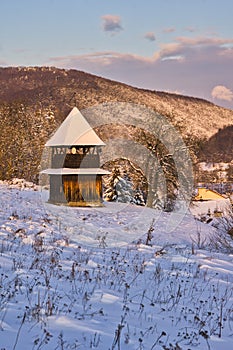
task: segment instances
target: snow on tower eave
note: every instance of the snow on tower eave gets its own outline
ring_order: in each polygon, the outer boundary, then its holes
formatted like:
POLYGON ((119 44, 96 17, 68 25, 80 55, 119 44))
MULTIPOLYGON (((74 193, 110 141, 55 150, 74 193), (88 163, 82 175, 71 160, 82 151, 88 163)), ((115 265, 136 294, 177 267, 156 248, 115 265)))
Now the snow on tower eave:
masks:
POLYGON ((51 138, 46 142, 45 146, 51 147, 60 146, 102 146, 106 144, 102 141, 91 127, 79 110, 75 107, 74 107, 51 138))
POLYGON ((51 169, 47 169, 40 172, 41 174, 56 175, 109 175, 110 173, 109 171, 99 168, 59 168, 53 169, 55 168, 49 168, 51 169))

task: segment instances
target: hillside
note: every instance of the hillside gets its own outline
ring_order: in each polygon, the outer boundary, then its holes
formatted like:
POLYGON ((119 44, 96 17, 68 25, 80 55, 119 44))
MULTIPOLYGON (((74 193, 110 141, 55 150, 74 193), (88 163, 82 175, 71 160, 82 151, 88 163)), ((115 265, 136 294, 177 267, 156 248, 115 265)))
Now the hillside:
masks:
POLYGON ((68 111, 75 105, 80 109, 82 109, 106 102, 113 102, 113 101, 137 103, 149 107, 166 116, 176 125, 180 125, 185 130, 185 134, 190 134, 198 136, 200 138, 208 138, 215 134, 218 129, 233 124, 233 111, 219 107, 205 100, 197 98, 162 92, 145 90, 136 88, 120 83, 75 70, 69 70, 59 69, 52 67, 34 67, 28 68, 17 67, 13 68, 0 68, 0 80, 1 84, 0 99, 0 103, 4 102, 11 103, 15 101, 24 101, 26 104, 33 105, 40 103, 44 107, 52 106, 59 110, 64 118, 68 111))
POLYGON ((233 125, 231 125, 224 128, 223 129, 219 128, 218 132, 209 138, 203 146, 204 147, 200 150, 199 157, 199 158, 204 160, 208 157, 209 161, 216 162, 231 162, 233 158, 233 125))
MULTIPOLYGON (((227 128, 233 124, 233 110, 228 110, 201 99, 163 92, 144 90, 75 70, 67 70, 50 67, 10 67, 8 68, 0 68, 0 80, 1 84, 0 97, 0 121, 1 125, 0 146, 0 163, 4 165, 0 173, 0 178, 22 177, 30 180, 37 181, 38 168, 44 145, 50 135, 60 124, 75 105, 81 110, 109 102, 123 102, 139 104, 144 108, 149 108, 166 117, 181 133, 185 142, 194 150, 197 155, 201 154, 201 161, 208 161, 211 154, 217 154, 220 159, 224 156, 228 161, 232 161, 232 150, 231 143, 232 127, 230 131, 230 136, 224 139, 224 147, 217 142, 219 129, 227 128), (200 147, 204 151, 199 153, 200 147)), ((88 121, 93 121, 92 116, 88 121)), ((108 128, 105 134, 110 132, 108 128)))

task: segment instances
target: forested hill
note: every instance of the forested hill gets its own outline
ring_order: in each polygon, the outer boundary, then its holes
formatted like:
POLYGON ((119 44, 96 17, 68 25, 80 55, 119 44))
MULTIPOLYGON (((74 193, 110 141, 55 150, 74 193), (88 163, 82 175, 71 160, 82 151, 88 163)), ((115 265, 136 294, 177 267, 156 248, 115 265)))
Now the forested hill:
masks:
MULTIPOLYGON (((38 164, 43 147, 49 136, 60 124, 68 114, 72 107, 76 106, 81 110, 88 107, 114 101, 135 103, 152 109, 168 118, 182 133, 185 140, 194 142, 197 155, 200 145, 204 151, 207 142, 207 158, 210 154, 212 146, 219 159, 226 151, 229 153, 227 157, 228 161, 232 156, 230 147, 223 147, 219 150, 214 136, 222 129, 233 125, 233 111, 217 106, 212 103, 202 99, 169 93, 139 89, 120 83, 75 70, 67 70, 50 67, 9 67, 0 69, 0 121, 1 125, 0 144, 0 165, 4 164, 0 174, 0 178, 8 178, 13 176, 24 177, 32 180, 38 171, 38 164)), ((206 154, 202 152, 202 161, 206 154)), ((227 144, 229 138, 225 140, 227 144)))
POLYGON ((186 134, 194 134, 201 138, 208 138, 215 134, 219 128, 223 128, 233 123, 233 111, 222 108, 202 99, 169 93, 139 89, 124 84, 109 80, 76 70, 69 70, 59 69, 52 67, 14 67, 10 68, 0 68, 0 81, 1 85, 0 94, 0 103, 4 102, 11 103, 15 101, 22 101, 30 105, 41 104, 42 108, 50 106, 60 111, 61 118, 64 118, 68 111, 75 105, 81 109, 105 102, 120 101, 138 103, 149 107, 166 116, 176 124, 180 125, 186 134))

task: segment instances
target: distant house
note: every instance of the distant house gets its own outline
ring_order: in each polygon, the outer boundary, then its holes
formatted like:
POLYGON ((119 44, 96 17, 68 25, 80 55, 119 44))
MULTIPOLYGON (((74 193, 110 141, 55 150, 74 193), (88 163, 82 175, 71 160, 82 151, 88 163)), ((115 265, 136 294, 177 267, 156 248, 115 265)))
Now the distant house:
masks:
POLYGON ((226 198, 217 192, 216 191, 205 188, 198 188, 197 191, 197 193, 194 199, 196 200, 194 201, 202 201, 219 200, 225 200, 226 198))
POLYGON ((194 198, 193 204, 190 209, 192 214, 195 216, 204 216, 208 214, 210 216, 218 217, 223 215, 223 214, 228 212, 231 205, 231 204, 230 200, 217 192, 203 187, 197 189, 197 192, 194 198))

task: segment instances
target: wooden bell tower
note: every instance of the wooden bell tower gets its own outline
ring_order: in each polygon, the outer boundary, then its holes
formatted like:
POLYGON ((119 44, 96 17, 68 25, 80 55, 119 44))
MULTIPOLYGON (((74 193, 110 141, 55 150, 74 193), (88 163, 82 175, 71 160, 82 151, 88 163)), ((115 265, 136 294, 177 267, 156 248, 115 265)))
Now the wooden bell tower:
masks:
POLYGON ((105 145, 91 127, 78 109, 75 106, 52 137, 48 141, 45 146, 51 148, 51 168, 41 172, 49 175, 50 185, 49 202, 56 204, 66 204, 72 206, 102 206, 102 176, 110 173, 100 168, 100 148, 105 145))

